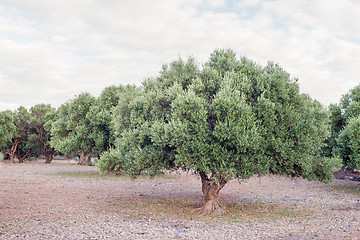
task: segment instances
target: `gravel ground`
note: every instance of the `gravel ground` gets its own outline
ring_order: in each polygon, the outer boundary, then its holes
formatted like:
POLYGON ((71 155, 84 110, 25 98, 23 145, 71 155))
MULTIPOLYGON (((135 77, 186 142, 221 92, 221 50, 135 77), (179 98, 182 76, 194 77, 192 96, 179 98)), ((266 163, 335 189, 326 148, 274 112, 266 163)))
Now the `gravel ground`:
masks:
POLYGON ((191 213, 186 204, 196 202, 201 198, 201 186, 199 177, 184 173, 172 173, 171 177, 148 179, 107 178, 63 176, 55 173, 64 172, 82 172, 98 171, 95 167, 78 166, 67 161, 56 161, 47 165, 40 161, 34 163, 14 164, 0 163, 0 239, 360 239, 360 195, 347 193, 331 186, 338 185, 360 187, 359 183, 343 180, 336 180, 331 184, 274 176, 254 177, 245 181, 231 181, 220 193, 220 200, 227 205, 236 204, 244 207, 234 213, 230 213, 225 216, 197 216, 191 213), (270 208, 275 210, 264 216, 245 210, 246 206, 258 206, 258 212, 270 208), (184 214, 177 210, 178 205, 171 206, 172 202, 185 204, 184 214), (156 208, 161 205, 170 205, 168 208, 156 208))

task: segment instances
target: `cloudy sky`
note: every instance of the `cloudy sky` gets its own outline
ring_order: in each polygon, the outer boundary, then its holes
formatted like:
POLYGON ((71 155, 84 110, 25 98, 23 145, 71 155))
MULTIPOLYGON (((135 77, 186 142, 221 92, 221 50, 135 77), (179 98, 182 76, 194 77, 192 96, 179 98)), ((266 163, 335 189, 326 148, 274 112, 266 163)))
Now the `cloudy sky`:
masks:
POLYGON ((360 0, 354 0, 176 0, 60 0, 0 0, 0 110, 15 109, 20 105, 28 107, 41 103, 49 103, 56 107, 83 92, 88 92, 97 97, 106 86, 124 84, 138 84, 146 78, 157 75, 162 65, 181 56, 185 59, 192 55, 199 63, 204 63, 215 48, 231 48, 240 56, 245 56, 264 66, 269 61, 277 62, 294 77, 298 78, 301 91, 318 100, 325 105, 338 102, 341 96, 360 83, 360 0))

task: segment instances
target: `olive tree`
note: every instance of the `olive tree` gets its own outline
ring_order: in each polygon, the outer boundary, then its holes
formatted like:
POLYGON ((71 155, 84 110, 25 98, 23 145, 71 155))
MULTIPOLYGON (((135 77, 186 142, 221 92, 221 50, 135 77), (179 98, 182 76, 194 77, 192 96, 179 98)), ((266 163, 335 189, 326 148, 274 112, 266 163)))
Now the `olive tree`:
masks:
MULTIPOLYGON (((103 152, 101 156, 101 160, 99 164, 100 169, 104 172, 123 172, 122 166, 123 167, 122 161, 119 157, 119 147, 116 147, 121 139, 121 135, 123 131, 130 128, 131 120, 130 118, 132 114, 131 107, 129 104, 132 100, 138 96, 140 92, 140 88, 134 87, 136 86, 127 85, 123 87, 119 87, 117 94, 117 102, 110 108, 111 126, 110 130, 111 132, 109 139, 109 143, 111 142, 107 151, 103 152)), ((116 101, 110 101, 114 103, 116 101)))
POLYGON ((360 129, 359 121, 360 117, 360 84, 352 89, 341 98, 339 104, 335 104, 330 106, 331 118, 331 122, 332 136, 331 141, 328 142, 328 149, 331 149, 332 154, 341 157, 344 166, 353 169, 360 169, 360 150, 358 145, 360 137, 359 133, 360 129))
POLYGON ((200 176, 202 183, 202 207, 196 211, 203 214, 220 213, 224 211, 218 200, 219 191, 232 179, 241 179, 248 178, 255 174, 276 173, 326 181, 331 180, 334 161, 321 156, 321 150, 329 133, 327 112, 318 102, 314 101, 308 96, 300 93, 296 79, 292 79, 281 67, 270 62, 267 66, 262 67, 245 58, 237 59, 233 50, 215 50, 211 55, 209 61, 201 67, 191 58, 186 62, 180 59, 163 66, 159 76, 144 82, 141 91, 125 98, 114 110, 114 121, 122 123, 115 128, 118 133, 116 149, 102 157, 100 166, 102 171, 123 171, 135 176, 145 170, 152 174, 163 169, 181 168, 192 170, 200 176))
POLYGON ((14 163, 16 157, 20 163, 21 163, 32 154, 32 147, 29 141, 29 132, 30 126, 29 113, 25 107, 21 106, 13 112, 7 111, 2 112, 1 117, 3 122, 1 127, 2 137, 2 151, 6 154, 8 154, 11 162, 14 163))
POLYGON ((16 150, 15 155, 19 162, 21 163, 23 162, 33 154, 33 150, 34 146, 30 140, 29 138, 30 134, 30 113, 25 107, 21 106, 15 111, 15 124, 17 128, 17 138, 15 138, 13 142, 18 141, 18 144, 16 150))
POLYGON ((68 154, 74 151, 79 154, 79 164, 90 164, 90 159, 91 155, 94 151, 95 144, 91 135, 92 131, 90 121, 86 116, 96 99, 88 93, 84 93, 61 105, 58 109, 56 113, 55 119, 51 127, 51 136, 50 145, 58 151, 64 154, 68 154))
POLYGON ((30 133, 29 140, 33 146, 37 146, 37 150, 38 154, 44 154, 45 159, 45 163, 51 163, 55 150, 54 148, 50 146, 50 141, 51 137, 50 133, 51 125, 54 120, 55 114, 55 109, 50 106, 52 105, 46 104, 38 104, 30 108, 30 133))
POLYGON ((17 129, 15 123, 15 118, 14 113, 9 110, 5 111, 0 112, 0 148, 2 152, 9 155, 10 159, 10 160, 13 164, 15 162, 14 158, 16 149, 18 144, 18 141, 12 141, 16 138, 17 134, 17 129))
POLYGON ((114 86, 106 87, 102 92, 95 102, 91 106, 86 116, 89 121, 91 130, 91 134, 89 134, 89 138, 93 139, 94 145, 94 149, 98 155, 114 147, 115 141, 115 135, 114 128, 112 120, 112 112, 114 107, 118 105, 120 96, 127 88, 133 88, 133 86, 126 86, 120 85, 118 86, 114 86))
POLYGON ((360 116, 354 117, 350 119, 348 123, 345 127, 340 133, 337 139, 338 146, 337 153, 342 157, 344 165, 352 169, 360 169, 360 116))

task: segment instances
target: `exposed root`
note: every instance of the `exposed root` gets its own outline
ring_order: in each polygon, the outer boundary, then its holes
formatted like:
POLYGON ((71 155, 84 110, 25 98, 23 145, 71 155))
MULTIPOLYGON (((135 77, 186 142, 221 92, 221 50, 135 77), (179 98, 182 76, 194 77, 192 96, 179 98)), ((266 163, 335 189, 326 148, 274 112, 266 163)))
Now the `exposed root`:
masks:
POLYGON ((209 201, 202 206, 198 208, 193 209, 192 212, 195 213, 203 215, 221 215, 227 212, 226 208, 222 206, 219 202, 215 202, 209 201))

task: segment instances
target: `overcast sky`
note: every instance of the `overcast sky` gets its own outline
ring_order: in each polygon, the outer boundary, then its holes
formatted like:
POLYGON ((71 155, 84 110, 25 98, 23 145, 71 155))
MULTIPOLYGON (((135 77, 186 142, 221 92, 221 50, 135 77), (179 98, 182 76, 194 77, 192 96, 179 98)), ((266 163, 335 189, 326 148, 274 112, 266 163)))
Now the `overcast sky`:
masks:
POLYGON ((138 84, 145 79, 157 75, 162 65, 176 59, 180 56, 186 60, 191 55, 201 64, 207 61, 211 52, 217 48, 232 48, 239 56, 245 56, 264 66, 269 61, 277 62, 294 77, 299 79, 300 90, 326 105, 338 102, 343 95, 360 82, 360 0, 238 0, 107 0, 0 0, 0 110, 15 109, 20 106, 30 107, 40 103, 50 103, 54 108, 84 92, 88 92, 97 97, 104 88, 111 85, 128 84, 138 84))

